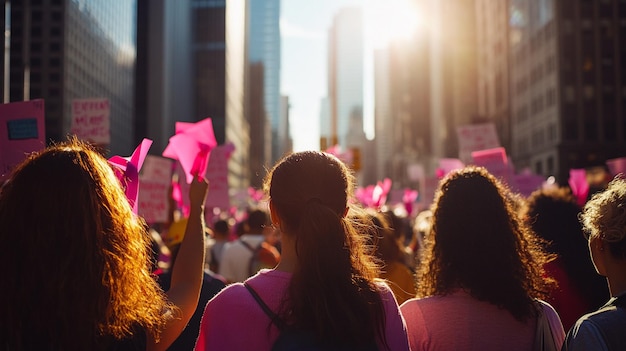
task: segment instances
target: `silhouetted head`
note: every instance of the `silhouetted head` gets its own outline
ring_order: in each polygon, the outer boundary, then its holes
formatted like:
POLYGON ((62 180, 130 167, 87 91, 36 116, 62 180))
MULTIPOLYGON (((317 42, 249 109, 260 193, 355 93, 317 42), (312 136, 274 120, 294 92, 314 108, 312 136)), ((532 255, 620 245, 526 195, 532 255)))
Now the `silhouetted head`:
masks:
MULTIPOLYGON (((364 236, 356 231, 350 218, 346 216, 354 187, 353 176, 347 167, 336 157, 322 152, 307 151, 292 154, 281 160, 268 175, 265 184, 265 190, 269 195, 272 218, 278 217, 279 223, 274 224, 281 229, 283 237, 293 240, 297 261, 290 283, 289 294, 280 306, 280 315, 290 321, 295 327, 316 331, 318 337, 361 345, 373 339, 375 334, 380 332, 383 321, 382 303, 374 280, 378 274, 372 257, 365 252, 364 236)), ((288 248, 283 245, 283 253, 288 248)))
POLYGON ((426 236, 426 246, 422 263, 419 269, 418 293, 425 296, 446 294, 456 289, 465 289, 478 299, 489 301, 510 311, 516 318, 523 319, 532 314, 532 298, 545 295, 547 291, 541 276, 545 256, 529 228, 525 226, 516 212, 517 204, 505 186, 485 169, 480 167, 468 167, 450 174, 442 180, 436 193, 433 205, 432 227, 426 236))
POLYGON ((330 217, 343 218, 346 210, 348 197, 352 194, 353 186, 353 177, 345 165, 334 156, 321 152, 307 151, 289 155, 279 163, 275 167, 270 174, 266 183, 266 188, 271 200, 272 204, 281 216, 285 232, 297 232, 303 221, 312 214, 311 210, 318 211, 325 211, 330 217))
POLYGON ((89 145, 75 139, 71 139, 32 155, 15 169, 0 196, 0 240, 11 247, 0 255, 0 265, 8 268, 5 283, 12 287, 8 293, 17 310, 10 307, 0 314, 12 320, 10 328, 26 328, 28 337, 51 341, 51 346, 57 342, 60 349, 70 339, 77 345, 86 345, 103 336, 122 337, 131 333, 132 327, 141 326, 157 331, 164 322, 162 315, 167 302, 151 275, 151 240, 143 220, 134 215, 117 178, 106 160, 89 145), (31 307, 23 309, 26 304, 31 307))
POLYGON ((626 260, 626 181, 622 178, 616 178, 610 182, 606 190, 594 195, 591 200, 586 203, 581 214, 581 220, 585 230, 589 236, 589 240, 598 239, 602 240, 608 246, 611 253, 615 258, 626 260))

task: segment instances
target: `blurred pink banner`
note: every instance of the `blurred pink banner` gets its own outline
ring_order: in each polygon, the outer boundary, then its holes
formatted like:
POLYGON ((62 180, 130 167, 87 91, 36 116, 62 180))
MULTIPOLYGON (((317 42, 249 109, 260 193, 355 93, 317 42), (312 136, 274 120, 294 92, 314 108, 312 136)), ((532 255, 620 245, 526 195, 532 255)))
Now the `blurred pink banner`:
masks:
POLYGON ((465 166, 463 162, 459 159, 451 158, 443 158, 439 160, 439 167, 436 171, 436 176, 441 179, 451 172, 455 170, 461 169, 465 166))
POLYGON ((45 119, 44 100, 39 99, 29 101, 4 104, 0 104, 0 183, 8 177, 13 168, 24 160, 30 153, 41 150, 45 148, 45 119))
POLYGON ((626 175, 626 157, 620 157, 622 158, 618 158, 607 160, 606 163, 610 171, 611 175, 611 176, 615 176, 621 173, 622 175, 626 175))
POLYGON ((513 170, 509 164, 508 161, 505 149, 501 147, 472 152, 471 154, 474 164, 485 168, 493 175, 511 186, 514 186, 513 170))
POLYGON ((582 206, 585 204, 589 191, 589 185, 586 178, 586 169, 570 169, 570 174, 568 182, 573 194, 576 198, 579 205, 582 206))

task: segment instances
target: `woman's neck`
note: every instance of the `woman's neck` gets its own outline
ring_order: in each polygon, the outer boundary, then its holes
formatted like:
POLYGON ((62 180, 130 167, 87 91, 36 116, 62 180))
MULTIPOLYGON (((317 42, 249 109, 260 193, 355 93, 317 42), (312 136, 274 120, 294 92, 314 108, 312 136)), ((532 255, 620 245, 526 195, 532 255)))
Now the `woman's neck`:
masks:
POLYGON ((281 254, 279 263, 275 269, 282 271, 289 272, 294 272, 297 262, 297 258, 295 246, 295 239, 293 236, 283 233, 281 236, 281 254))

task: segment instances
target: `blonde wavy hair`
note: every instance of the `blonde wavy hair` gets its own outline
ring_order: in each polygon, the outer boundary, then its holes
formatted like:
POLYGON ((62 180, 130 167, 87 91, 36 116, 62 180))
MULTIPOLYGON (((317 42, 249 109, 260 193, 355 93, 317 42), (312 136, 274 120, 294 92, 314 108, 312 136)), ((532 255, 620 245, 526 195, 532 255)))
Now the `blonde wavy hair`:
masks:
POLYGON ((615 257, 626 258, 626 180, 620 177, 613 180, 609 183, 606 190, 596 194, 586 203, 580 216, 581 222, 586 233, 592 238, 598 237, 609 245, 609 249, 615 257))
POLYGON ((7 341, 8 349, 28 349, 37 345, 44 345, 49 349, 105 349, 108 342, 133 337, 138 333, 148 332, 157 339, 171 311, 175 311, 153 277, 151 270, 151 240, 144 221, 133 213, 122 188, 107 160, 87 143, 72 138, 32 155, 15 169, 0 195, 0 240, 6 245, 0 263, 5 268, 5 300, 0 310, 0 339, 7 341))

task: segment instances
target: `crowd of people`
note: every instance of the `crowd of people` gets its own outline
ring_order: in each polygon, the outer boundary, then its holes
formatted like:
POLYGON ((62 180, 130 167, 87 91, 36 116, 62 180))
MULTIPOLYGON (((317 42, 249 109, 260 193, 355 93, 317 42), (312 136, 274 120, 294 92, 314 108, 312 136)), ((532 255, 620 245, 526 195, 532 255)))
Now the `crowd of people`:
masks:
POLYGON ((618 176, 580 207, 567 187, 541 188, 525 199, 483 168, 471 166, 452 172, 441 179, 431 207, 413 217, 396 215, 393 210, 365 209, 354 200, 355 180, 352 171, 333 155, 314 151, 292 153, 278 162, 268 174, 264 186, 266 201, 248 209, 242 220, 225 213, 209 217, 203 205, 211 184, 196 174, 189 188, 190 207, 187 216, 173 207, 171 224, 155 230, 136 215, 108 161, 89 144, 73 138, 31 155, 14 169, 0 191, 0 239, 4 246, 0 262, 5 269, 4 290, 0 311, 0 347, 7 350, 622 350, 626 349, 626 204, 626 181, 618 176))

